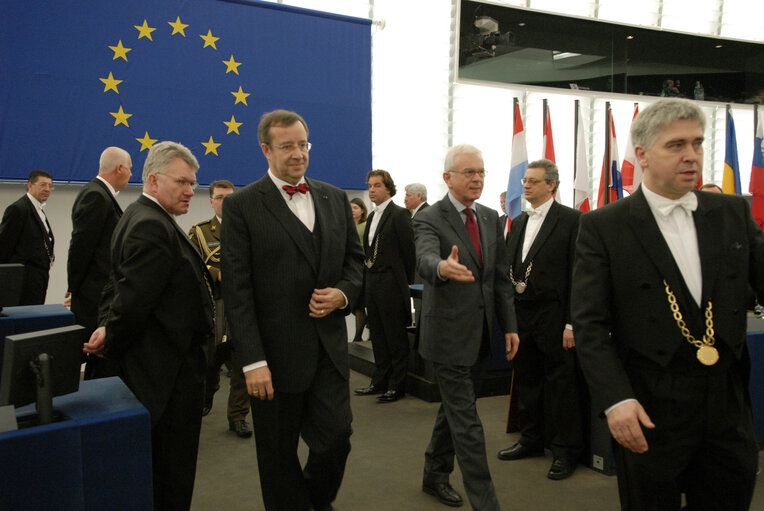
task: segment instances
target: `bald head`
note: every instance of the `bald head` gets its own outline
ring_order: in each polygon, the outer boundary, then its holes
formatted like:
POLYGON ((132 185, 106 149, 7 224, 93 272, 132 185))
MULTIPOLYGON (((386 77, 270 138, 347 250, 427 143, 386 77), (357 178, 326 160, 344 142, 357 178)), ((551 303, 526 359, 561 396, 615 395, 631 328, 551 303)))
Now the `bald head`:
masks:
POLYGON ((118 191, 125 187, 131 176, 132 163, 131 158, 128 152, 118 147, 108 147, 102 152, 99 162, 99 176, 106 180, 118 191))

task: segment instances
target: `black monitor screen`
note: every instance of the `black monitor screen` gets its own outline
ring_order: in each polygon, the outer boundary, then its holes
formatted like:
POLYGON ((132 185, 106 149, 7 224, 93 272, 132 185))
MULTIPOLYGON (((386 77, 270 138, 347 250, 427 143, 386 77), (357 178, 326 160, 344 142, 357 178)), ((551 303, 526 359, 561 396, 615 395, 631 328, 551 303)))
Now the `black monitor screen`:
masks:
POLYGON ((4 307, 18 306, 20 300, 24 274, 24 265, 17 263, 11 263, 7 264, 0 264, 0 281, 3 285, 0 285, 0 311, 4 307))
POLYGON ((70 326, 7 336, 5 340, 3 362, 0 377, 0 406, 5 405, 23 406, 35 402, 37 398, 38 380, 32 365, 41 354, 47 354, 50 362, 50 381, 45 383, 50 389, 51 397, 77 392, 79 384, 83 345, 86 335, 86 329, 78 325, 70 326))

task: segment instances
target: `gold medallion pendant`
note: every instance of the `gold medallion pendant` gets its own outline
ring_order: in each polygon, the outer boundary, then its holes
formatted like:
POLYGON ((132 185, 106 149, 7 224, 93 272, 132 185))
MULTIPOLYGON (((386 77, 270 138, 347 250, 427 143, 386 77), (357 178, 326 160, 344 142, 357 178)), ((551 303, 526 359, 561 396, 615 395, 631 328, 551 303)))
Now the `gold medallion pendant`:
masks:
POLYGON ((718 351, 714 346, 703 345, 698 348, 696 355, 698 360, 703 364, 707 366, 711 366, 715 364, 719 359, 719 355, 718 351))
POLYGON ((519 294, 523 294, 527 288, 527 284, 524 282, 520 282, 515 285, 515 291, 519 294))

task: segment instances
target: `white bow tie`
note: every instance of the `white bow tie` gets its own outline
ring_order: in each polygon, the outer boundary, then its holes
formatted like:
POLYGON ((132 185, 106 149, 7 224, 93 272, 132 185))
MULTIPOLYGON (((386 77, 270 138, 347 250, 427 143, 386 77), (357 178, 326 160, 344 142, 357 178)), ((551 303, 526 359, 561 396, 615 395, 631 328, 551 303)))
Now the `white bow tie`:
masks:
POLYGON ((537 215, 540 217, 543 217, 543 212, 539 210, 535 209, 530 209, 526 211, 529 217, 533 217, 537 215))
POLYGON ((697 197, 694 193, 690 192, 680 198, 664 204, 659 205, 657 208, 660 213, 665 216, 669 216, 675 208, 682 207, 690 213, 694 212, 697 208, 697 197))

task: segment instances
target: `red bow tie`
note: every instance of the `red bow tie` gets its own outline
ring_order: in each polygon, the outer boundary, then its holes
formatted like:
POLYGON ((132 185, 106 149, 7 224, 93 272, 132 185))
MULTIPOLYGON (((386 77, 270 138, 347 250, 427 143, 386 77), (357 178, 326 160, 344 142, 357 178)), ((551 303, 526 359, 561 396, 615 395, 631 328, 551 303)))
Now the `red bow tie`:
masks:
POLYGON ((304 194, 309 191, 310 187, 307 183, 302 183, 296 186, 287 185, 283 185, 282 188, 289 196, 291 201, 293 195, 298 192, 304 194))

